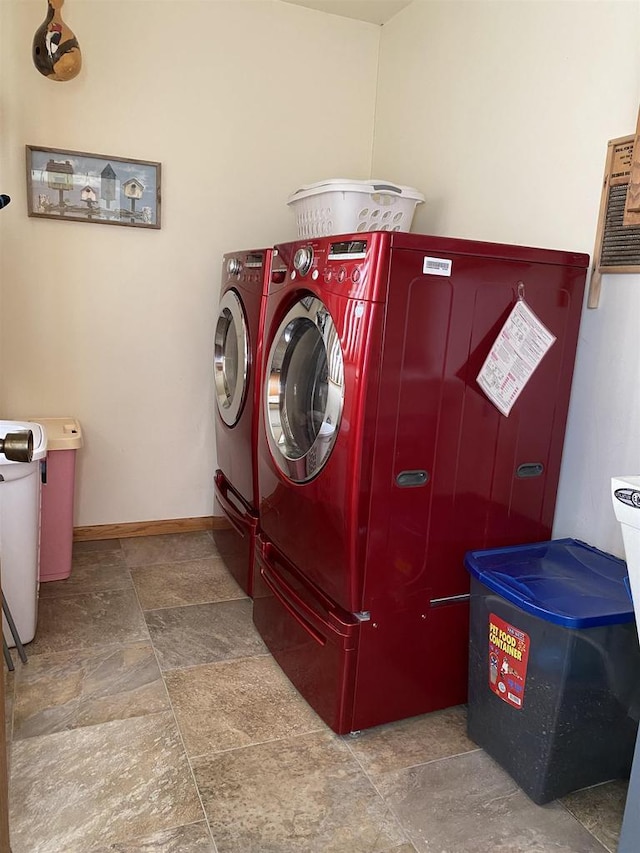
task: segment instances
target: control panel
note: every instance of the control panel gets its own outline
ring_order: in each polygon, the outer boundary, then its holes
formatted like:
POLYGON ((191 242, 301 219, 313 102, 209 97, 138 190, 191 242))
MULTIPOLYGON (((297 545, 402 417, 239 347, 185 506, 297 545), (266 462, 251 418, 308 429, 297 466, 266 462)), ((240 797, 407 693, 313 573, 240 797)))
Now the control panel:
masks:
POLYGON ((363 289, 367 277, 366 271, 370 263, 369 254, 369 242, 365 239, 346 239, 333 241, 325 239, 305 244, 297 244, 289 263, 289 275, 292 282, 298 281, 302 283, 315 282, 347 296, 364 297, 363 289))
POLYGON ((226 257, 225 268, 228 276, 240 283, 257 284, 261 282, 263 276, 264 254, 255 252, 237 256, 226 257))

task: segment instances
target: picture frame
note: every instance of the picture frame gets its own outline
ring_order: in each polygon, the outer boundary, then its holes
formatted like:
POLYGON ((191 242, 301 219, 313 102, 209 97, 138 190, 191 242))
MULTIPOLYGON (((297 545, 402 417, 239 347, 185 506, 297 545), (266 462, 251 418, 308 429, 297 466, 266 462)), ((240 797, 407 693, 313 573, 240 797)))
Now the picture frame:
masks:
POLYGON ((161 229, 161 164, 157 162, 30 145, 26 145, 27 208, 29 217, 67 221, 84 222, 152 229, 161 229))

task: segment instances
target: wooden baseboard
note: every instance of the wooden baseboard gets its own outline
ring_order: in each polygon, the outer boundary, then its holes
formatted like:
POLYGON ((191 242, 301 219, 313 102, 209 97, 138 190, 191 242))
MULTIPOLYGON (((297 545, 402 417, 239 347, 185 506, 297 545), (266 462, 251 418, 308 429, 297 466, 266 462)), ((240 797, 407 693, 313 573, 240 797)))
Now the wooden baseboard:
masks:
POLYGON ((229 527, 229 523, 225 518, 218 516, 201 517, 111 524, 80 527, 75 527, 73 533, 73 541, 86 541, 179 533, 203 531, 215 529, 224 529, 229 527))

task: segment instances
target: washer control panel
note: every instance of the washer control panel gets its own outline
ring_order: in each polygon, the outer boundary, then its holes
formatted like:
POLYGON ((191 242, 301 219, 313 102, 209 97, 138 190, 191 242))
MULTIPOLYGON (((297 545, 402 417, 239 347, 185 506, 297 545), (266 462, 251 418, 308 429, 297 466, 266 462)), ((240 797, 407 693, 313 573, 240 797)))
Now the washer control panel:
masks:
POLYGON ((308 245, 299 246, 294 253, 290 275, 292 281, 304 279, 308 276, 312 281, 317 281, 338 291, 353 295, 354 285, 358 291, 366 276, 368 241, 363 239, 359 240, 349 239, 332 242, 328 240, 308 245))
POLYGON ((352 291, 354 285, 358 285, 364 280, 368 245, 366 240, 344 240, 329 243, 326 258, 326 262, 323 272, 323 279, 326 285, 337 285, 339 290, 343 288, 352 291))

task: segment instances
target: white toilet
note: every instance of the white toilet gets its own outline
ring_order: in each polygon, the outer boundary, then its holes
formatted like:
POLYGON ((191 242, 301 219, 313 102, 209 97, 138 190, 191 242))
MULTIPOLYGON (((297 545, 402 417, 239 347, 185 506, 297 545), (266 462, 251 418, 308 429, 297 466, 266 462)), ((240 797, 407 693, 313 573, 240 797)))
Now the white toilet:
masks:
MULTIPOLYGON (((612 497, 615 515, 621 525, 630 584, 636 616, 636 625, 640 624, 640 476, 612 478, 612 497)), ((637 741, 625 811, 618 849, 618 853, 637 853, 640 847, 640 736, 637 741)))

